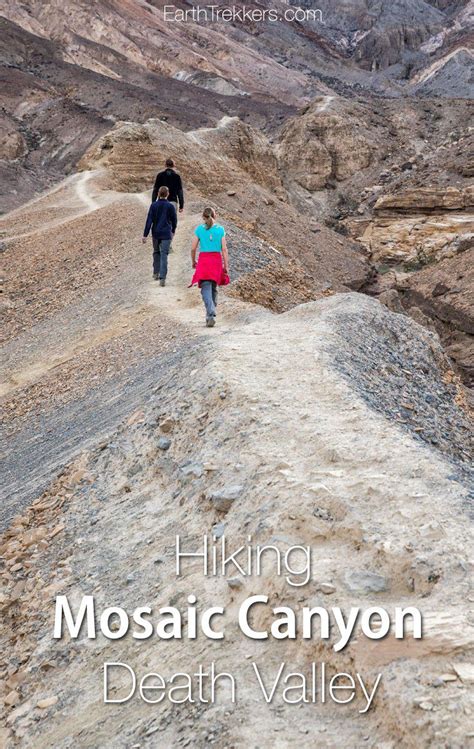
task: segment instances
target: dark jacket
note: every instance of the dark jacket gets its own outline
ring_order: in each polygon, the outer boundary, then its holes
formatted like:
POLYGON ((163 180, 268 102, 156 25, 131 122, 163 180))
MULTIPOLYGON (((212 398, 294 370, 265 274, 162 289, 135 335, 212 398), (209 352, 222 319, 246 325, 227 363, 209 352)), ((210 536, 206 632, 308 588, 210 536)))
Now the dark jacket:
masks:
POLYGON ((144 231, 144 237, 147 237, 151 228, 153 237, 157 239, 171 239, 176 229, 177 221, 176 209, 172 203, 165 199, 159 199, 151 204, 148 214, 144 231))
POLYGON ((168 200, 174 202, 179 203, 179 207, 181 210, 184 206, 184 196, 181 178, 179 174, 171 168, 167 168, 166 170, 159 173, 156 178, 152 194, 152 201, 157 200, 158 191, 161 186, 166 186, 169 190, 168 200))

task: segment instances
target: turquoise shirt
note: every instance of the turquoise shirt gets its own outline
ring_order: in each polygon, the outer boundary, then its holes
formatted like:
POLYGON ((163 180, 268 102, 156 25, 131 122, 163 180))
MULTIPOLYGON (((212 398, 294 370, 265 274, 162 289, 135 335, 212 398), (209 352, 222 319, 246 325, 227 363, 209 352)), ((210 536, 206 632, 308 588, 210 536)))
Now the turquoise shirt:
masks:
POLYGON ((225 235, 225 230, 221 225, 214 223, 212 227, 208 229, 205 224, 198 226, 195 231, 195 235, 199 240, 199 252, 222 252, 222 240, 225 235))

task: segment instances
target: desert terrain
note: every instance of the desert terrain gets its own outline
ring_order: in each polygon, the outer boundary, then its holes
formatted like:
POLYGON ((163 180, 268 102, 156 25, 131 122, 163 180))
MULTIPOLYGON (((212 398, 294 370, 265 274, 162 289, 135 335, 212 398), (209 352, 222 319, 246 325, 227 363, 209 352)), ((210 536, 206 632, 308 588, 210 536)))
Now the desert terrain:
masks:
POLYGON ((4 653, 0 743, 9 748, 209 746, 224 747, 350 746, 465 749, 472 740, 472 627, 466 612, 473 601, 469 555, 472 514, 473 223, 471 2, 320 3, 326 24, 167 26, 158 2, 29 2, 2 6, 1 66, 4 83, 0 129, 2 188, 1 255, 4 262, 2 379, 3 437, 1 642, 4 653), (263 592, 281 606, 418 606, 425 616, 423 641, 368 643, 361 635, 340 653, 321 641, 246 642, 234 628, 235 613, 245 597, 263 592), (228 637, 221 642, 160 641, 52 639, 55 595, 95 595, 97 606, 184 605, 192 592, 202 606, 226 605, 228 637), (191 545, 205 534, 278 545, 309 544, 314 552, 311 582, 293 590, 267 569, 260 578, 205 578, 192 566, 181 580, 174 576, 173 544, 177 533, 191 545), (241 688, 238 703, 150 706, 136 699, 116 706, 102 704, 102 662, 128 661, 138 673, 156 669, 168 675, 212 662, 236 674, 241 688), (247 674, 254 660, 272 675, 283 661, 308 674, 312 661, 324 661, 331 672, 358 670, 371 682, 382 672, 381 687, 368 714, 360 714, 355 705, 270 704, 258 700, 247 674), (220 291, 217 327, 206 329, 199 291, 191 287, 190 242, 204 205, 213 205, 228 235, 232 285, 220 291), (165 289, 151 279, 151 245, 140 243, 154 177, 168 156, 174 157, 185 184, 185 212, 180 215, 165 289))

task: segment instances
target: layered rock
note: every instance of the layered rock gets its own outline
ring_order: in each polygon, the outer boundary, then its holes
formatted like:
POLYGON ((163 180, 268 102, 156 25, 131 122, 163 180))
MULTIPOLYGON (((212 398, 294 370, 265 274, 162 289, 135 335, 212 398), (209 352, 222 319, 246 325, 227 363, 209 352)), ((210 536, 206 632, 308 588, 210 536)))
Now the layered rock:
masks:
POLYGON ((283 129, 278 149, 280 165, 290 180, 311 193, 332 186, 337 182, 347 179, 370 164, 373 152, 363 123, 359 120, 350 107, 346 107, 342 101, 331 96, 318 98, 299 116, 288 121, 283 129))
POLYGON ((444 189, 433 187, 424 187, 416 190, 412 189, 398 194, 380 196, 373 209, 381 215, 391 215, 395 212, 418 213, 422 211, 432 211, 436 213, 445 210, 461 210, 474 208, 474 187, 470 186, 465 188, 453 187, 448 186, 444 189))
POLYGON ((215 128, 207 128, 187 133, 188 138, 192 138, 197 143, 205 149, 212 160, 218 155, 220 161, 222 156, 226 156, 233 162, 246 171, 255 182, 273 189, 281 188, 281 181, 278 171, 278 163, 273 149, 268 139, 264 134, 235 117, 226 116, 220 121, 215 128))
POLYGON ((420 188, 382 196, 375 202, 373 220, 353 220, 351 224, 352 231, 371 253, 372 260, 376 263, 393 262, 421 265, 444 258, 453 256, 472 240, 474 229, 474 218, 472 210, 474 203, 474 189, 470 187, 448 187, 444 188, 420 188))
POLYGON ((277 190, 281 185, 276 166, 276 159, 268 141, 265 136, 236 117, 224 117, 215 128, 206 128, 185 132, 159 120, 149 120, 143 125, 131 122, 119 122, 112 130, 97 141, 84 155, 79 166, 84 169, 106 167, 113 188, 122 191, 142 191, 150 188, 158 169, 171 153, 177 159, 186 182, 208 194, 236 187, 241 188, 241 179, 236 176, 242 169, 253 181, 277 190))

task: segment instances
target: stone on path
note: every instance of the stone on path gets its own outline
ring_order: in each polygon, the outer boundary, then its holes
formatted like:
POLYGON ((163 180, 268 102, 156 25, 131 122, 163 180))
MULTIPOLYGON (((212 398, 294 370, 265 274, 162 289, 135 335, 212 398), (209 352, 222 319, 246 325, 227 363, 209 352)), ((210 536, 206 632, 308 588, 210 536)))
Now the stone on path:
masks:
POLYGON ((365 593, 374 592, 382 592, 388 590, 389 587, 387 579, 383 576, 369 571, 361 570, 348 572, 345 577, 347 588, 353 592, 361 592, 365 593))
POLYGON ((244 488, 242 485, 231 485, 221 490, 211 492, 210 498, 215 508, 218 512, 227 512, 231 507, 234 501, 242 495, 244 488))

